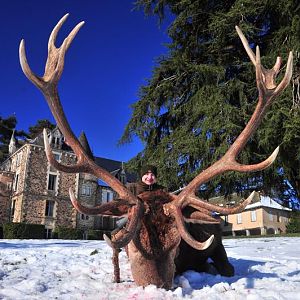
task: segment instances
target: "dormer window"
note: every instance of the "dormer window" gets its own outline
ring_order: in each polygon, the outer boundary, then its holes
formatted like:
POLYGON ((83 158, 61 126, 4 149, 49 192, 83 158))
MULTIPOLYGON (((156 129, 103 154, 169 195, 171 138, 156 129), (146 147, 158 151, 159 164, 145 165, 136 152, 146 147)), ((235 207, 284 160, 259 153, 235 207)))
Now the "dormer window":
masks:
POLYGON ((64 137, 63 136, 58 129, 53 132, 52 131, 52 136, 51 145, 52 147, 57 149, 61 149, 61 145, 62 147, 64 137))
POLYGON ((126 184, 126 180, 127 182, 126 178, 126 174, 124 173, 125 174, 121 173, 120 176, 120 181, 124 184, 126 184))

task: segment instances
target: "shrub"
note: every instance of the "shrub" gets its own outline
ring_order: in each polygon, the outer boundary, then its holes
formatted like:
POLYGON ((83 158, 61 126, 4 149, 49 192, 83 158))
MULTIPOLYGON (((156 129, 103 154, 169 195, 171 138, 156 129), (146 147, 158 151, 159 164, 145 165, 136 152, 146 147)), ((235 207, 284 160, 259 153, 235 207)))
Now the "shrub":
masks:
POLYGON ((71 228, 66 227, 58 226, 53 234, 56 237, 60 239, 67 239, 71 240, 82 239, 83 237, 83 231, 79 229, 71 228))
POLYGON ((289 233, 299 233, 300 231, 300 212, 294 212, 291 217, 288 224, 287 224, 286 228, 286 232, 289 233))
POLYGON ((6 239, 42 239, 44 238, 45 226, 40 224, 19 223, 7 223, 3 225, 3 237, 6 239))
POLYGON ((88 230, 88 232, 87 239, 90 240, 101 240, 105 239, 103 238, 103 234, 105 234, 110 237, 111 233, 110 231, 100 230, 88 230))
POLYGON ((3 228, 4 227, 0 226, 0 239, 3 239, 3 228))

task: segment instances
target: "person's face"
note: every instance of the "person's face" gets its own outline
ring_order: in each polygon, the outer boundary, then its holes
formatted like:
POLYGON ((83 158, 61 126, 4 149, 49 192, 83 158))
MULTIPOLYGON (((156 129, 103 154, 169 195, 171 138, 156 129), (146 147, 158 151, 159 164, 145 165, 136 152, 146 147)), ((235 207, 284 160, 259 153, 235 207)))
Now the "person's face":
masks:
POLYGON ((152 184, 156 183, 156 176, 150 171, 147 172, 147 173, 142 176, 142 182, 148 185, 152 185, 152 184))

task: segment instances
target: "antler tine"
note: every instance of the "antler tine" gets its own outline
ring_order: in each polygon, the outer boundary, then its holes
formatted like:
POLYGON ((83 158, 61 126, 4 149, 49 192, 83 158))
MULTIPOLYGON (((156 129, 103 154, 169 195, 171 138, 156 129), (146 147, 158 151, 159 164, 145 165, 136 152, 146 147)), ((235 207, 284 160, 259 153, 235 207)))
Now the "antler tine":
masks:
MULTIPOLYGON (((165 215, 169 216, 170 215, 174 218, 177 225, 178 232, 185 241, 187 243, 192 247, 199 250, 204 250, 208 248, 211 244, 214 238, 214 235, 210 236, 211 237, 204 242, 200 242, 194 239, 189 233, 186 229, 184 224, 185 220, 184 216, 182 214, 181 207, 178 201, 175 201, 177 200, 164 204, 163 208, 164 210, 165 215)), ((205 222, 205 220, 204 219, 202 223, 208 223, 210 222, 205 222)), ((200 222, 200 220, 197 221, 200 222)))
POLYGON ((125 214, 130 206, 128 202, 128 201, 123 200, 113 201, 96 206, 91 208, 83 206, 76 198, 76 197, 72 189, 70 187, 69 192, 70 198, 72 202, 72 203, 76 210, 83 214, 90 215, 99 215, 103 214, 108 215, 121 215, 125 214))
POLYGON ((212 212, 217 212, 222 214, 225 215, 238 213, 244 210, 245 207, 251 203, 255 195, 255 191, 253 191, 249 196, 248 198, 238 205, 230 208, 228 208, 217 205, 212 204, 206 201, 204 201, 195 196, 188 196, 186 202, 187 205, 193 205, 191 206, 196 207, 199 209, 205 209, 212 212))
POLYGON ((69 13, 67 13, 61 18, 53 29, 49 37, 48 44, 48 51, 50 52, 53 48, 56 49, 55 44, 55 40, 56 42, 57 35, 62 26, 68 17, 69 15, 69 13))
POLYGON ((206 214, 199 211, 194 211, 196 212, 191 213, 189 217, 188 218, 186 217, 183 218, 185 223, 210 224, 219 224, 220 222, 220 220, 216 219, 211 216, 211 214, 206 214))
POLYGON ((25 47, 25 41, 22 39, 19 46, 19 58, 21 67, 23 72, 28 79, 35 85, 39 88, 41 87, 42 83, 42 79, 38 76, 33 73, 28 64, 25 47))
POLYGON ((285 75, 281 82, 279 84, 276 88, 274 92, 274 97, 278 95, 281 91, 285 89, 289 83, 292 77, 293 69, 293 55, 292 51, 290 51, 287 63, 285 75))
POLYGON ((248 42, 241 30, 236 25, 236 30, 252 63, 255 65, 257 86, 259 93, 258 102, 254 112, 246 126, 222 158, 203 171, 190 182, 187 186, 178 196, 176 202, 182 205, 188 195, 195 196, 196 189, 202 184, 207 182, 218 175, 228 171, 236 171, 243 172, 263 170, 273 163, 278 153, 279 148, 276 148, 272 155, 264 161, 260 163, 252 165, 245 165, 239 164, 236 160, 238 155, 252 135, 256 130, 260 124, 265 114, 267 109, 271 104, 275 97, 286 88, 291 78, 292 74, 293 57, 292 52, 290 52, 287 64, 285 76, 278 86, 276 85, 275 80, 280 68, 281 58, 277 57, 275 64, 271 70, 266 69, 261 65, 260 52, 259 47, 256 47, 256 56, 250 47, 248 42))
POLYGON ((58 81, 62 74, 64 66, 64 56, 70 45, 73 40, 82 26, 86 23, 83 21, 77 24, 72 30, 69 34, 64 40, 62 44, 59 48, 56 48, 55 43, 57 35, 59 31, 69 15, 70 14, 65 14, 60 20, 54 28, 51 33, 48 42, 48 56, 45 68, 45 72, 43 78, 47 81, 58 81))
POLYGON ((279 145, 268 158, 260 163, 254 164, 249 165, 241 164, 235 161, 232 166, 231 170, 233 171, 244 172, 249 172, 260 171, 265 169, 272 165, 276 159, 279 152, 279 145))
POLYGON ((22 39, 19 52, 20 56, 20 62, 23 72, 29 80, 41 90, 56 121, 58 126, 65 138, 68 144, 73 150, 77 157, 78 161, 75 166, 65 166, 60 164, 54 159, 49 146, 46 141, 45 145, 47 157, 48 157, 51 164, 59 170, 67 172, 83 172, 92 174, 106 182, 110 186, 119 194, 120 198, 125 199, 131 204, 136 204, 137 198, 117 179, 107 171, 94 163, 85 152, 82 146, 72 131, 68 122, 61 104, 57 88, 58 82, 63 71, 65 54, 71 43, 81 27, 83 26, 84 22, 78 23, 64 40, 60 48, 55 48, 55 42, 58 32, 68 16, 67 13, 58 23, 51 32, 48 43, 48 55, 45 68, 45 72, 43 77, 36 76, 31 70, 27 62, 25 50, 25 44, 22 39))
POLYGON ((208 248, 210 246, 214 239, 214 235, 212 235, 204 242, 200 242, 194 239, 185 228, 183 214, 182 216, 181 208, 177 207, 175 208, 174 206, 175 210, 171 210, 171 214, 175 219, 177 226, 177 228, 180 234, 184 241, 194 248, 198 250, 204 250, 208 248))
POLYGON ((113 248, 121 248, 126 246, 133 239, 137 232, 137 231, 140 227, 141 219, 143 215, 144 211, 144 207, 143 203, 139 200, 136 206, 132 207, 131 217, 128 224, 126 228, 125 227, 126 232, 121 234, 122 235, 115 240, 111 240, 108 236, 104 235, 104 238, 108 245, 113 248))
POLYGON ((241 30, 238 26, 235 26, 235 28, 246 51, 250 59, 254 66, 256 65, 256 60, 254 52, 252 50, 249 45, 248 41, 241 30))
POLYGON ((266 87, 263 83, 263 74, 262 67, 261 63, 260 50, 258 46, 256 46, 256 62, 255 66, 256 74, 256 80, 257 86, 259 93, 259 97, 262 98, 263 98, 263 96, 266 92, 266 87))
MULTIPOLYGON (((49 162, 54 168, 60 171, 68 173, 77 173, 84 172, 85 170, 85 166, 81 163, 77 163, 74 165, 65 165, 58 162, 55 158, 55 156, 54 156, 49 143, 47 133, 47 131, 44 127, 43 133, 44 143, 46 155, 49 162)), ((52 137, 52 136, 50 133, 50 141, 52 137)))
MULTIPOLYGON (((56 49, 55 44, 56 38, 59 31, 62 26, 68 17, 69 15, 69 13, 68 13, 63 16, 54 28, 51 33, 48 42, 48 51, 51 51, 52 49, 56 49)), ((67 51, 72 41, 77 34, 77 33, 84 24, 86 22, 82 21, 75 26, 69 34, 67 38, 64 39, 64 42, 66 42, 66 49, 67 51)))

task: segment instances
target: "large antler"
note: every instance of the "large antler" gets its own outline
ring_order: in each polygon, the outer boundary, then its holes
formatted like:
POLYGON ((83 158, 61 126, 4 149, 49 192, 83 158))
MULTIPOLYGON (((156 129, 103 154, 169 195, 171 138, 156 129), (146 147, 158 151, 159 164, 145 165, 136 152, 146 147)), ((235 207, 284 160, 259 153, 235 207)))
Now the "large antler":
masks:
MULTIPOLYGON (((140 200, 135 196, 117 179, 104 169, 97 165, 95 163, 84 150, 82 146, 72 131, 67 120, 60 101, 57 86, 63 71, 65 54, 74 38, 85 22, 78 23, 65 39, 60 47, 56 48, 55 43, 58 32, 69 15, 67 13, 57 24, 54 28, 49 38, 48 45, 48 57, 46 63, 44 75, 40 77, 34 74, 31 70, 26 59, 25 46, 25 40, 21 41, 19 49, 20 63, 23 71, 26 76, 34 85, 38 87, 44 96, 55 119, 59 128, 64 136, 68 145, 72 148, 77 157, 77 163, 74 165, 64 165, 56 161, 49 144, 46 130, 44 130, 44 141, 47 158, 50 164, 58 170, 69 173, 90 173, 104 181, 118 193, 121 200, 115 201, 92 208, 88 208, 81 205, 76 198, 70 187, 69 192, 73 205, 79 212, 91 215, 123 213, 131 207, 136 206, 133 210, 133 217, 131 222, 133 225, 129 225, 129 229, 139 222, 139 217, 144 208, 140 200)), ((128 235, 119 243, 129 242, 128 235)))
MULTIPOLYGON (((21 41, 19 50, 20 62, 23 72, 30 81, 40 89, 44 96, 55 119, 59 128, 64 136, 68 145, 72 148, 77 157, 77 163, 71 166, 62 164, 56 161, 49 144, 46 130, 44 130, 44 141, 47 158, 51 165, 58 170, 69 173, 90 173, 103 180, 117 192, 121 201, 116 201, 91 208, 86 207, 80 204, 73 192, 71 188, 69 191, 71 200, 74 206, 79 212, 90 215, 105 214, 112 214, 124 212, 124 209, 131 209, 131 218, 127 226, 128 232, 123 235, 118 239, 113 241, 106 239, 109 244, 114 247, 120 247, 128 244, 135 234, 140 225, 140 220, 144 210, 144 204, 135 196, 118 180, 108 172, 97 165, 87 154, 80 143, 75 136, 70 127, 63 110, 60 100, 57 87, 58 83, 63 71, 65 54, 78 31, 83 26, 84 22, 80 22, 70 33, 64 40, 60 48, 56 48, 55 42, 58 32, 68 16, 67 13, 58 23, 54 28, 49 38, 48 45, 48 57, 46 63, 44 75, 40 77, 34 74, 31 70, 27 62, 25 50, 25 44, 24 40, 21 41)), ((195 246, 200 249, 208 247, 213 238, 204 243, 194 241, 195 246)), ((183 238, 191 239, 187 234, 182 233, 183 238)))
MULTIPOLYGON (((189 183, 173 202, 165 205, 166 214, 178 215, 178 211, 188 205, 200 210, 204 213, 200 214, 197 210, 191 217, 191 220, 185 220, 192 222, 213 222, 212 213, 217 212, 224 214, 232 214, 242 211, 251 201, 254 196, 254 192, 239 206, 232 208, 225 208, 210 204, 196 197, 195 193, 198 187, 207 182, 216 176, 225 172, 230 171, 246 172, 263 170, 273 163, 279 151, 279 146, 265 161, 251 165, 244 165, 237 162, 237 157, 248 141, 260 124, 268 108, 274 100, 288 85, 292 76, 293 56, 291 51, 289 54, 285 75, 281 82, 277 86, 275 80, 280 70, 281 58, 278 56, 276 62, 272 69, 266 69, 261 65, 260 52, 258 45, 256 48, 256 55, 254 54, 241 30, 236 26, 237 32, 251 61, 255 67, 256 71, 256 81, 259 94, 258 97, 258 102, 254 112, 251 118, 244 129, 222 158, 206 169, 204 170, 189 183)), ((183 217, 181 217, 179 222, 183 222, 183 217)))
POLYGON ((83 26, 84 22, 80 22, 70 33, 64 40, 60 48, 56 48, 55 42, 58 32, 68 16, 67 13, 58 23, 53 30, 49 38, 48 45, 48 55, 44 75, 40 77, 34 74, 31 70, 27 62, 25 50, 25 44, 24 40, 21 41, 19 51, 21 67, 24 73, 29 80, 40 89, 44 96, 55 119, 59 128, 63 134, 68 144, 73 150, 76 155, 78 160, 76 164, 71 166, 64 165, 56 161, 48 142, 46 131, 44 131, 44 140, 47 157, 52 166, 61 171, 71 173, 78 173, 80 172, 92 174, 106 182, 110 186, 119 194, 120 198, 125 200, 132 204, 137 204, 137 198, 118 180, 107 171, 96 164, 85 152, 82 146, 72 131, 67 120, 62 107, 57 89, 58 83, 63 71, 65 54, 74 38, 81 27, 83 26))

